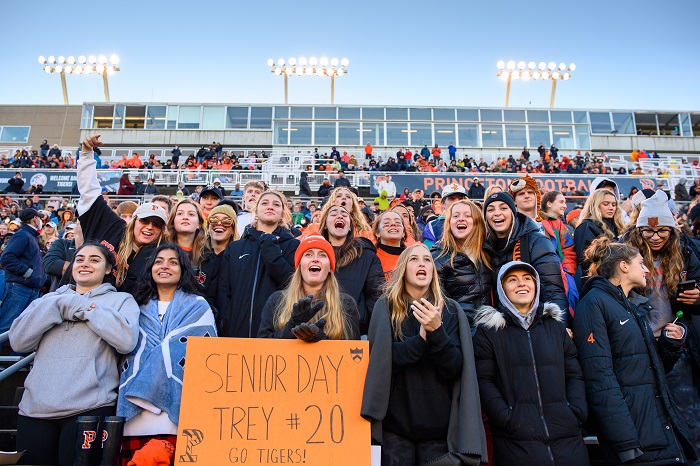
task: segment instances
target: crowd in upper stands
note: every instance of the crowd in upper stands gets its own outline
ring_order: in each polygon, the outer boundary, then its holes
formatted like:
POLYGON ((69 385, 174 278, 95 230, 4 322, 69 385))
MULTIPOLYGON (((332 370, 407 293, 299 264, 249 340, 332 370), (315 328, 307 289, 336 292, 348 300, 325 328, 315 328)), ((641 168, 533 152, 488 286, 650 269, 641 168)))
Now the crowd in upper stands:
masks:
MULTIPOLYGON (((690 205, 677 206, 665 191, 636 188, 626 197, 610 177, 593 178, 585 203, 572 209, 561 191, 543 192, 526 167, 562 170, 553 147, 531 163, 524 152, 513 168, 507 158, 502 165, 521 174, 506 187, 449 184, 434 196, 396 186, 387 176, 374 203, 365 203, 346 177, 322 187, 319 201, 311 201, 308 183, 294 202, 259 181, 249 181, 240 191, 241 203, 229 199, 220 185, 197 187, 191 195, 181 186, 175 196, 155 195, 141 204, 129 200, 113 205, 97 180, 99 136, 85 138, 77 165, 78 206, 45 204, 38 196, 22 205, 9 201, 0 209, 1 264, 4 276, 0 322, 15 352, 37 352, 19 409, 17 444, 24 464, 74 464, 77 416, 123 416, 123 441, 119 446, 123 465, 172 464, 177 437, 185 353, 188 336, 297 339, 307 341, 369 339, 371 355, 360 414, 372 424, 372 441, 382 446, 382 464, 589 465, 584 435, 597 435, 609 464, 694 464, 700 451, 700 287, 700 182, 690 189, 690 205)), ((435 146, 429 157, 442 167, 444 157, 435 146)), ((596 175, 602 162, 581 156, 596 175)))

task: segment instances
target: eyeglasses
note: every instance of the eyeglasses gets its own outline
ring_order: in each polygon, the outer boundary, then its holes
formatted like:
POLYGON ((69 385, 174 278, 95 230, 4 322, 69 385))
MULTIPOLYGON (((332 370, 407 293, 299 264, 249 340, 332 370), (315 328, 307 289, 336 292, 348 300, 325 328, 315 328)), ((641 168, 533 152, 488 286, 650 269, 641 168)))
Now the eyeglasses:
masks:
POLYGON ((234 223, 232 219, 228 218, 221 219, 215 218, 211 218, 207 220, 212 226, 221 225, 225 227, 231 227, 234 223))
POLYGON ((644 239, 651 239, 655 234, 660 238, 666 238, 670 236, 671 232, 671 228, 665 228, 657 230, 649 229, 641 229, 640 232, 644 239))

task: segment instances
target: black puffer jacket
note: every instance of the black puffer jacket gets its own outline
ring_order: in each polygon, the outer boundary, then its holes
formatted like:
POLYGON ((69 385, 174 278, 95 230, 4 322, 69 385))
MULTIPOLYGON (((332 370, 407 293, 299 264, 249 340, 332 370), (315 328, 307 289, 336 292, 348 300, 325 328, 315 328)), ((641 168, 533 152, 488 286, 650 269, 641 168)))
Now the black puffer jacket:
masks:
POLYGON ((360 320, 360 335, 367 334, 372 311, 376 302, 382 294, 386 282, 380 261, 376 254, 376 248, 366 239, 360 238, 357 243, 357 247, 362 251, 360 256, 348 265, 336 268, 335 275, 342 291, 352 297, 356 302, 360 320))
POLYGON ((587 278, 590 264, 585 258, 585 251, 594 240, 601 236, 605 236, 602 223, 593 219, 588 218, 581 221, 574 231, 574 245, 578 263, 582 270, 582 276, 587 278))
POLYGON ((245 230, 242 238, 229 244, 223 254, 217 285, 218 332, 219 336, 232 337, 256 337, 260 326, 262 308, 272 293, 285 287, 294 270, 294 255, 299 242, 288 229, 279 227, 271 234, 265 234, 249 225, 245 230))
POLYGON ((499 306, 499 310, 486 306, 481 308, 476 315, 477 330, 473 340, 482 407, 490 420, 493 431, 494 451, 493 465, 527 465, 537 466, 550 465, 572 466, 589 464, 580 426, 587 418, 585 388, 576 349, 565 330, 564 317, 569 313, 550 303, 539 305, 530 327, 527 331, 506 308, 499 306))
POLYGON ((470 328, 474 329, 474 318, 476 311, 479 307, 492 305, 492 280, 491 271, 485 264, 475 265, 465 253, 457 252, 452 265, 450 263, 450 254, 440 255, 442 251, 439 243, 431 251, 440 282, 447 296, 459 303, 469 320, 470 328))
MULTIPOLYGON (((515 224, 510 238, 505 246, 496 252, 495 248, 496 240, 495 235, 489 234, 482 248, 491 256, 492 273, 492 282, 494 283, 501 267, 514 259, 514 253, 516 246, 520 247, 521 237, 528 236, 527 242, 529 246, 529 262, 538 272, 540 279, 540 303, 549 302, 557 305, 562 309, 568 309, 569 305, 562 280, 560 264, 557 254, 550 240, 540 233, 539 228, 533 220, 521 213, 516 213, 514 220, 515 224)), ((571 327, 570 316, 567 312, 567 327, 571 327)))
POLYGON ((667 339, 663 333, 657 343, 645 316, 650 308, 646 298, 634 295, 632 303, 621 290, 604 277, 594 276, 587 281, 582 291, 585 295, 578 304, 574 324, 574 341, 577 347, 586 385, 589 408, 598 426, 598 439, 608 447, 610 465, 622 463, 620 454, 634 455, 637 448, 643 452, 632 463, 651 465, 678 464, 696 457, 687 430, 670 396, 664 373, 673 367, 682 341, 667 339))

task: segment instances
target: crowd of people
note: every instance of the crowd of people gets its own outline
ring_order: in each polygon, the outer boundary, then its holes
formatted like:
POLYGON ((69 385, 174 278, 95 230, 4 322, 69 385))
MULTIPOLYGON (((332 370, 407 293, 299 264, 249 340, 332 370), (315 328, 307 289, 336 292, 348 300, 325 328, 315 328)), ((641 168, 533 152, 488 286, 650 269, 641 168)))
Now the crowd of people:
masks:
POLYGON ((494 186, 470 193, 457 183, 445 186, 438 199, 426 199, 422 190, 392 194, 376 205, 366 206, 349 182, 328 186, 322 201, 288 201, 284 194, 253 180, 243 187, 241 204, 232 201, 216 186, 205 187, 194 196, 155 196, 145 203, 123 202, 113 209, 104 197, 97 177, 95 151, 102 143, 96 135, 83 140, 77 168, 80 198, 76 209, 51 212, 33 207, 0 210, 0 215, 15 215, 19 228, 6 239, 0 261, 5 273, 0 322, 15 352, 37 352, 19 408, 17 443, 24 464, 73 464, 77 417, 119 415, 125 419, 121 450, 123 465, 143 465, 149 455, 162 455, 172 463, 177 436, 187 336, 296 339, 305 341, 369 339, 371 353, 360 414, 372 424, 372 442, 382 446, 382 464, 589 465, 584 435, 597 435, 608 464, 696 464, 700 443, 700 242, 700 203, 680 212, 665 192, 643 189, 624 199, 613 179, 596 177, 583 207, 570 212, 562 192, 543 192, 529 174, 514 179, 505 192, 494 186))

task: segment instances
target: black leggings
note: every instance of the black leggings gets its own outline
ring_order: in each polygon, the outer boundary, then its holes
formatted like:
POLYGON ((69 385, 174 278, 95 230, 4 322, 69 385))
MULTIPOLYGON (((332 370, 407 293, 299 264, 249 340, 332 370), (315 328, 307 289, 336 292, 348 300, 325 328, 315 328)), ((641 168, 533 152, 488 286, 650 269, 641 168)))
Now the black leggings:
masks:
POLYGON ((382 466, 406 466, 421 465, 429 462, 448 454, 448 449, 447 442, 442 440, 414 441, 387 431, 383 429, 382 436, 381 462, 382 466))
POLYGON ((17 437, 16 443, 18 451, 26 450, 18 464, 39 465, 51 465, 72 466, 74 462, 76 444, 77 426, 76 421, 79 416, 113 416, 116 410, 114 406, 108 406, 87 411, 70 417, 57 419, 41 419, 22 416, 18 416, 17 437))

